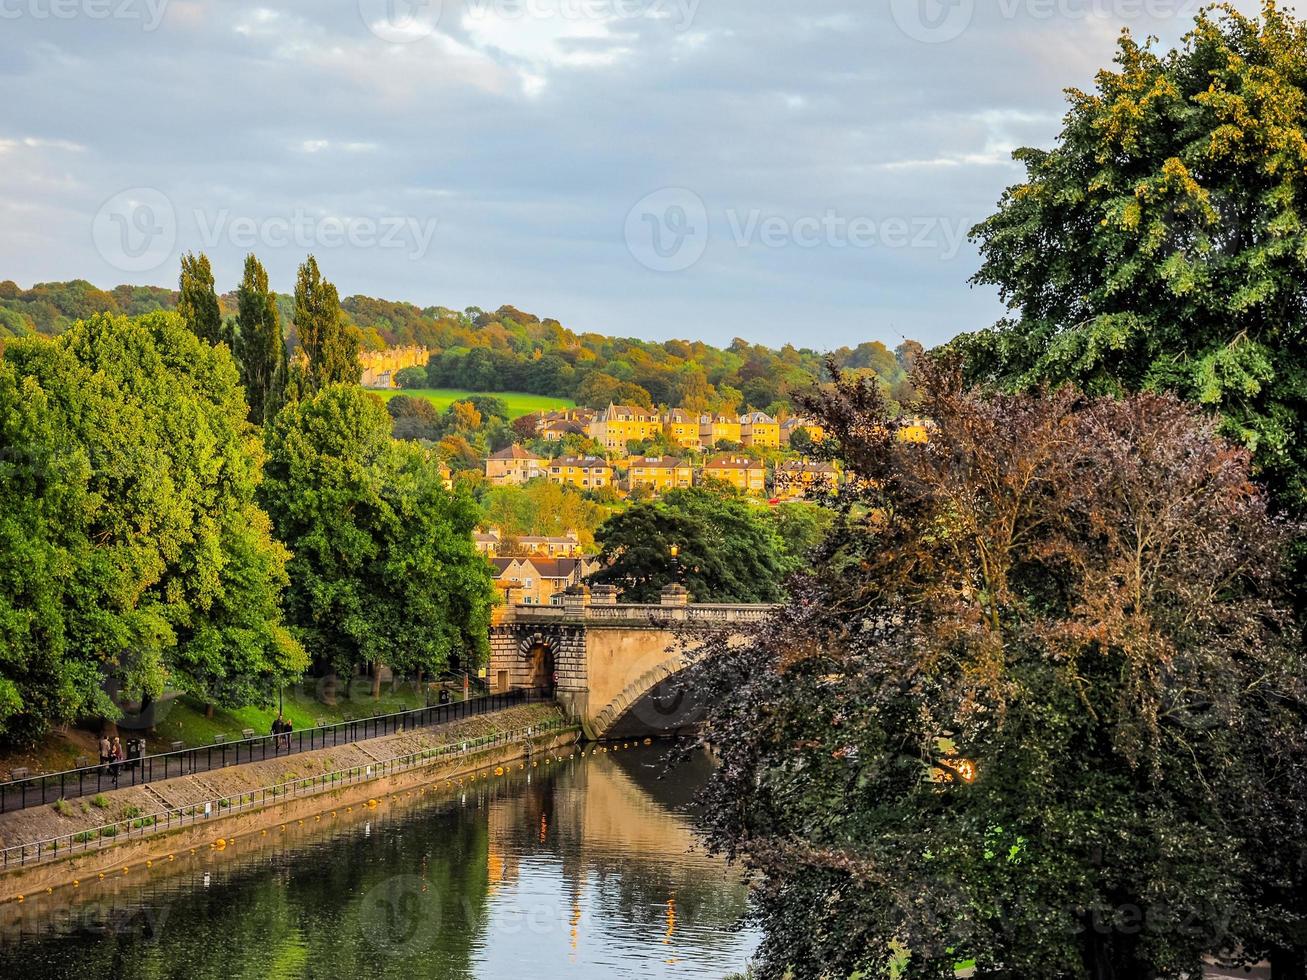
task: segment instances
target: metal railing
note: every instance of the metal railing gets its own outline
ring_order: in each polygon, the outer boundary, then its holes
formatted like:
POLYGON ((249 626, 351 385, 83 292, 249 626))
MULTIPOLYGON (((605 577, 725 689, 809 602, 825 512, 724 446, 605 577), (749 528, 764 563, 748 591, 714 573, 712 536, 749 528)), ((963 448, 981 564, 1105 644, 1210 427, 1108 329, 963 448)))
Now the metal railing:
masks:
POLYGON ((118 842, 205 822, 219 817, 262 808, 270 804, 317 794, 342 786, 374 780, 423 766, 442 758, 474 755, 504 745, 575 728, 574 724, 559 719, 511 731, 468 739, 395 758, 308 777, 292 779, 270 786, 124 819, 81 831, 7 847, 0 851, 0 870, 28 865, 110 846, 118 842))
POLYGON ((343 745, 405 731, 436 726, 530 702, 547 700, 552 696, 544 690, 522 689, 396 713, 369 717, 277 735, 267 735, 144 756, 138 759, 25 777, 0 783, 0 813, 83 797, 129 786, 136 786, 240 764, 278 758, 311 750, 343 745))

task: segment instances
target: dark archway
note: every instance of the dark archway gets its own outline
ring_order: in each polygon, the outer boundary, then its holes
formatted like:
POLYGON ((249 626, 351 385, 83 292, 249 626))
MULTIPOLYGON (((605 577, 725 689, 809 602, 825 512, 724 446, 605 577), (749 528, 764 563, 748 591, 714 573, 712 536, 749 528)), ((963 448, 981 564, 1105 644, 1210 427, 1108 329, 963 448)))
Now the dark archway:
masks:
POLYGON ((548 643, 538 640, 526 650, 527 668, 530 688, 553 691, 556 685, 556 663, 553 647, 548 643))
POLYGON ((704 705, 695 692, 686 685, 683 674, 679 672, 661 679, 627 707, 606 730, 601 736, 606 740, 652 737, 667 737, 691 733, 705 717, 704 705))

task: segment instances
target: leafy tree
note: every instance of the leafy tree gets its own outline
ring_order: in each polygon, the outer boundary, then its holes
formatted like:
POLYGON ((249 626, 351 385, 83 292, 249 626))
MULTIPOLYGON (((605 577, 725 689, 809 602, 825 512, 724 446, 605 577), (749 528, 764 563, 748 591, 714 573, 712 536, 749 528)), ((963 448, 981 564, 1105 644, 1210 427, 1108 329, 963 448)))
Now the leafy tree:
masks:
POLYGON ((505 536, 516 538, 529 535, 544 536, 562 536, 572 531, 577 532, 581 544, 588 549, 593 545, 595 532, 608 515, 608 511, 573 488, 543 480, 537 480, 523 486, 504 486, 489 488, 482 502, 483 525, 498 527, 505 536))
POLYGON ((197 256, 188 252, 182 256, 177 311, 189 329, 207 343, 214 344, 225 342, 229 339, 224 333, 221 314, 214 284, 214 278, 208 257, 203 252, 197 256))
POLYGON ((486 563, 470 541, 479 514, 468 496, 444 490, 436 458, 421 447, 392 440, 390 419, 380 399, 352 385, 330 385, 310 398, 287 405, 268 432, 269 458, 263 495, 279 535, 292 549, 286 613, 295 630, 323 665, 346 675, 361 664, 386 665, 402 671, 439 672, 456 655, 466 664, 481 660, 487 648, 489 613, 495 594, 486 563))
POLYGON ((639 503, 605 521, 596 534, 604 567, 595 575, 596 582, 620 587, 627 602, 656 602, 664 586, 683 584, 696 602, 778 602, 789 566, 784 543, 763 511, 729 486, 675 489, 656 502, 639 503))
POLYGON ((834 518, 833 512, 827 508, 805 502, 787 502, 774 507, 769 514, 774 527, 784 544, 785 552, 796 570, 805 566, 808 557, 821 543, 833 524, 834 518))
POLYGON ((1100 71, 1093 92, 1072 91, 1064 129, 1053 150, 1021 149, 1015 157, 1027 167, 1026 181, 1006 191, 996 214, 973 230, 985 259, 975 282, 997 285, 1013 314, 993 328, 958 340, 973 377, 1014 389, 1068 381, 1094 393, 1169 391, 1221 413, 1224 434, 1246 446, 1282 505, 1299 511, 1307 502, 1307 241, 1302 210, 1307 190, 1307 27, 1268 1, 1259 22, 1223 5, 1202 12, 1180 48, 1161 54, 1123 34, 1113 70, 1100 71))
POLYGON ((294 321, 303 357, 297 364, 297 387, 302 395, 310 395, 328 386, 339 383, 358 384, 362 371, 359 359, 359 339, 356 331, 347 324, 341 311, 337 291, 334 285, 322 278, 315 257, 310 255, 298 271, 294 300, 294 321))
POLYGON ((283 402, 288 368, 285 342, 275 296, 269 288, 266 270, 252 253, 246 257, 243 278, 237 293, 238 309, 235 349, 250 410, 250 420, 261 426, 273 418, 283 402))
POLYGON ((755 913, 764 930, 758 975, 952 977, 960 961, 974 961, 977 977, 1175 978, 1202 974, 1202 955, 1219 950, 1251 962, 1290 937, 1299 920, 1281 890, 1302 851, 1291 841, 1269 842, 1303 821, 1304 661, 1284 605, 1286 527, 1268 516, 1267 501, 1250 479, 1248 455, 1215 436, 1213 423, 1171 397, 1141 394, 1120 402, 1063 392, 986 396, 965 390, 954 373, 929 367, 918 376, 924 413, 937 424, 927 445, 899 441, 897 415, 877 383, 843 381, 806 405, 832 436, 825 445, 850 472, 835 526, 785 608, 746 639, 711 644, 687 679, 710 710, 704 737, 721 756, 705 800, 705 826, 717 848, 745 857, 761 877, 755 913))
POLYGON ((408 396, 399 396, 389 400, 386 405, 387 410, 392 419, 392 435, 398 439, 436 441, 442 437, 444 430, 440 414, 432 403, 424 398, 408 396))
POLYGON ((0 526, 0 564, 10 572, 0 618, 13 664, 0 662, 0 697, 10 738, 34 738, 44 727, 87 712, 114 713, 99 687, 109 679, 134 696, 157 697, 168 682, 209 701, 234 706, 264 700, 277 682, 301 673, 304 655, 280 623, 279 602, 287 557, 254 500, 263 460, 229 351, 203 342, 174 314, 153 314, 135 319, 100 314, 73 326, 55 341, 17 340, 7 345, 0 387, 5 460, 0 462, 0 492, 7 501, 0 526), (23 701, 14 716, 14 688, 23 701))
POLYGON ((423 366, 412 366, 401 369, 395 373, 394 380, 396 386, 402 389, 414 390, 427 388, 428 382, 427 369, 423 366))

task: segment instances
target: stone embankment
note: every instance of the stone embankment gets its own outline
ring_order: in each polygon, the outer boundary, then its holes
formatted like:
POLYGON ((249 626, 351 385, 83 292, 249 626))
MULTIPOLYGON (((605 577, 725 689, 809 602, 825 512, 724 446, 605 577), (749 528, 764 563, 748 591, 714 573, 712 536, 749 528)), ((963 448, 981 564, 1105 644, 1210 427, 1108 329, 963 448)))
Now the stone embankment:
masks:
POLYGON ((556 705, 532 704, 471 718, 438 728, 403 732, 389 736, 117 790, 91 798, 0 815, 0 848, 11 848, 10 866, 0 871, 0 901, 121 871, 126 866, 148 860, 169 860, 171 855, 197 847, 224 846, 227 838, 370 800, 521 758, 525 752, 548 752, 573 743, 580 733, 566 726, 556 705), (84 838, 117 821, 123 839, 95 840, 96 847, 67 843, 69 835, 84 838), (47 849, 37 861, 31 858, 30 844, 62 838, 63 853, 51 860, 47 849), (352 772, 349 782, 309 784, 316 777, 352 772), (14 868, 11 849, 29 844, 25 864, 14 868), (151 823, 151 816, 180 811, 178 824, 151 823), (219 798, 236 801, 231 807, 200 809, 219 798), (507 741, 503 737, 529 729, 536 734, 507 741), (269 787, 286 787, 285 796, 266 793, 269 787))

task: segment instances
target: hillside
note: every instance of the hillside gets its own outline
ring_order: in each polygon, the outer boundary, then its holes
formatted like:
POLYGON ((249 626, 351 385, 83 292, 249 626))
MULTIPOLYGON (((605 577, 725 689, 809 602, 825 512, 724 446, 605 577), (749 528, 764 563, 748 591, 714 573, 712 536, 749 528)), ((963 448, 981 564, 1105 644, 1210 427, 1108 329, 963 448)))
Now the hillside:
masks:
MULTIPOLYGON (((558 321, 504 306, 491 313, 473 306, 462 311, 352 295, 341 302, 365 349, 418 345, 431 352, 422 388, 492 392, 513 391, 600 408, 613 401, 643 406, 674 405, 694 411, 734 412, 749 408, 784 414, 791 408, 791 394, 826 376, 824 352, 788 345, 778 350, 736 339, 726 349, 691 340, 649 341, 570 331, 558 321)), ((124 285, 105 291, 82 279, 68 282, 37 284, 25 290, 12 281, 0 281, 0 337, 59 334, 73 322, 97 312, 135 314, 176 307, 176 292, 157 287, 124 285)), ((878 341, 830 352, 841 368, 879 377, 893 396, 907 396, 907 369, 921 345, 909 340, 893 351, 878 341)), ((296 344, 290 296, 278 295, 290 347, 296 344)), ((220 298, 223 314, 234 315, 236 298, 230 292, 220 298)))

